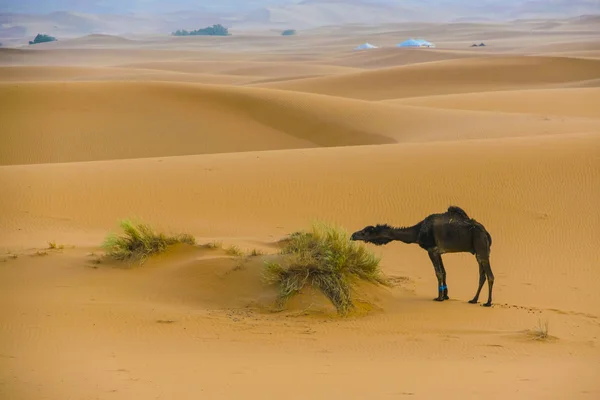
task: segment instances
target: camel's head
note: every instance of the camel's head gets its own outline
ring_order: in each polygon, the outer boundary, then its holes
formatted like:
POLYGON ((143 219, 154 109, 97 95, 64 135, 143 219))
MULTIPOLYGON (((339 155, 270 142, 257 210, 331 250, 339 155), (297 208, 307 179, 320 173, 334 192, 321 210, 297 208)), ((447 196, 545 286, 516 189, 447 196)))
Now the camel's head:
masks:
POLYGON ((393 240, 393 228, 387 225, 379 225, 375 226, 368 226, 359 231, 352 233, 350 240, 355 241, 362 241, 380 246, 381 245, 385 245, 393 240))

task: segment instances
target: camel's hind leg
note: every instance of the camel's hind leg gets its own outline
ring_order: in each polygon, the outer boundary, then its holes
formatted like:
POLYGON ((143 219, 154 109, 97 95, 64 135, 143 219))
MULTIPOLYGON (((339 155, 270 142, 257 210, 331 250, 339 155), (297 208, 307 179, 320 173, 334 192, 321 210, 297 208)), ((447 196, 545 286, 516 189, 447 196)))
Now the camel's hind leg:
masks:
POLYGON ((489 308, 492 304, 492 292, 494 281, 494 277, 489 261, 489 259, 485 259, 482 263, 487 279, 488 283, 488 287, 489 291, 488 296, 488 300, 487 302, 482 305, 489 308))
POLYGON ((492 303, 492 293, 494 281, 494 276, 492 272, 489 259, 490 259, 490 241, 486 232, 482 229, 477 229, 473 239, 474 251, 480 270, 480 280, 478 290, 474 298, 471 302, 476 303, 477 301, 484 282, 487 278, 489 291, 488 294, 488 298, 487 302, 483 304, 483 306, 490 307, 492 303))
POLYGON ((477 291, 473 299, 468 302, 472 304, 473 304, 477 303, 483 286, 486 280, 486 275, 482 264, 478 259, 479 269, 479 283, 477 291))
POLYGON ((477 303, 478 299, 484 283, 487 277, 489 293, 487 302, 482 305, 489 308, 492 304, 492 293, 494 281, 494 276, 492 272, 488 257, 483 257, 477 256, 477 260, 479 264, 479 268, 480 276, 479 284, 477 292, 474 298, 468 303, 477 303))

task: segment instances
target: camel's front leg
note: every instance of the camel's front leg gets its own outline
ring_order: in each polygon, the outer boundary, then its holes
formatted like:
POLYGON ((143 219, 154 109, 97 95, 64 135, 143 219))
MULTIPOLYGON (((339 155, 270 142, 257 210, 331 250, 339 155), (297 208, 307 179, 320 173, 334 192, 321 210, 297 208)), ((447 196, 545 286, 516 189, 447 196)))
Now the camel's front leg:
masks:
POLYGON ((446 278, 446 272, 441 255, 440 256, 440 266, 442 274, 442 283, 441 287, 443 288, 443 296, 444 300, 449 300, 448 292, 448 288, 446 278))
POLYGON ((433 300, 437 301, 441 301, 440 302, 445 300, 445 296, 447 292, 447 288, 444 283, 444 276, 442 266, 442 262, 440 254, 434 251, 428 251, 429 256, 434 268, 438 282, 438 297, 433 300))

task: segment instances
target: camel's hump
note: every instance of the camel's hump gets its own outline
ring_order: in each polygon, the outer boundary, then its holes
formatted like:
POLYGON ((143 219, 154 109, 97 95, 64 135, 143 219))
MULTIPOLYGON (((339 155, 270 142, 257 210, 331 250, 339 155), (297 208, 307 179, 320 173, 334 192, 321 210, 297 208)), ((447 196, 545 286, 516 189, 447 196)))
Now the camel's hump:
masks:
POLYGON ((470 218, 467 214, 462 208, 455 206, 449 206, 447 211, 450 213, 453 213, 458 214, 467 219, 471 219, 470 218))

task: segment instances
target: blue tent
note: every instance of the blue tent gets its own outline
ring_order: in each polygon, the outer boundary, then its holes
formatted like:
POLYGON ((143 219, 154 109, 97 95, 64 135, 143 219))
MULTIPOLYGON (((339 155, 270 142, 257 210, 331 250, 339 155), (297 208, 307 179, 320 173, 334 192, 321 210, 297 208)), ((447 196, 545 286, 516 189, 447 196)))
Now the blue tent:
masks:
POLYGON ((413 39, 411 38, 397 45, 397 47, 435 47, 435 45, 425 40, 421 39, 413 39))
POLYGON ((417 41, 413 39, 409 39, 397 45, 397 47, 420 47, 420 43, 417 41))

